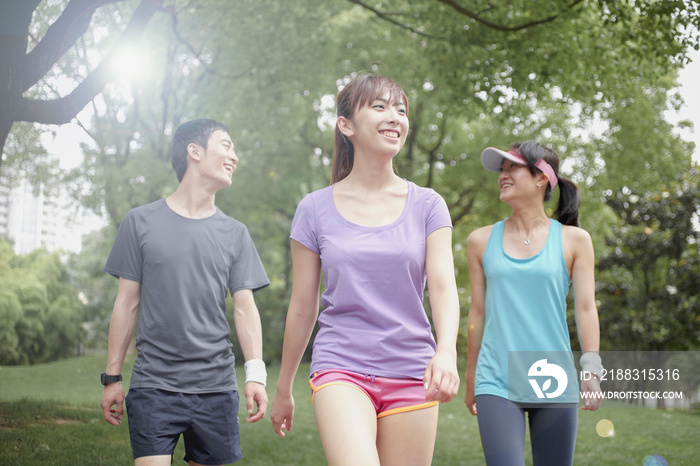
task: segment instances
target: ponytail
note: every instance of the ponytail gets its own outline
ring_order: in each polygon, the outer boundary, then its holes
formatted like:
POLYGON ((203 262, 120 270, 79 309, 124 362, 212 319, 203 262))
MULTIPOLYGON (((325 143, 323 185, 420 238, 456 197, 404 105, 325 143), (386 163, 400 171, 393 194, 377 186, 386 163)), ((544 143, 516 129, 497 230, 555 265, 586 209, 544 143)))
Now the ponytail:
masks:
POLYGON ((340 130, 336 123, 335 132, 334 152, 332 164, 330 185, 334 184, 348 176, 353 167, 354 157, 354 147, 350 141, 340 130))
MULTIPOLYGON (((579 217, 580 193, 575 183, 559 174, 559 157, 551 148, 541 145, 534 141, 526 141, 522 143, 513 145, 512 148, 518 148, 525 159, 533 176, 540 171, 535 165, 538 160, 542 159, 550 165, 554 171, 560 192, 558 203, 552 217, 564 225, 579 226, 579 217)), ((551 185, 548 183, 546 187, 544 201, 548 201, 551 197, 551 185)))
MULTIPOLYGON (((579 219, 580 193, 575 183, 568 179, 558 175, 558 183, 560 194, 557 206, 553 216, 556 220, 565 225, 580 226, 579 219)), ((549 184, 547 188, 549 191, 549 184)))

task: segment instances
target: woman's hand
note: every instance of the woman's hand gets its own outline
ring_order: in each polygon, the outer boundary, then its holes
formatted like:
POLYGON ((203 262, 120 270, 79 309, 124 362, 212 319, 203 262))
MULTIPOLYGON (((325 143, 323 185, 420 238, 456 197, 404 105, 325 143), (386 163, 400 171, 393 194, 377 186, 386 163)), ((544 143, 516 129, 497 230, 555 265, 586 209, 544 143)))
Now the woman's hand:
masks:
POLYGON ((473 387, 468 386, 467 389, 465 399, 465 403, 469 411, 472 415, 477 415, 477 410, 475 398, 474 391, 473 387))
POLYGON ((584 403, 581 409, 586 410, 595 411, 600 407, 602 400, 600 382, 596 376, 591 376, 588 380, 584 380, 581 382, 580 389, 583 396, 583 401, 584 403))
POLYGON ((276 433, 282 437, 285 437, 285 429, 288 433, 291 430, 295 407, 294 399, 291 393, 287 395, 281 395, 278 390, 271 405, 271 417, 272 425, 276 433))
POLYGON ((426 392, 426 401, 439 401, 442 403, 450 402, 456 395, 458 391, 460 381, 456 365, 456 354, 450 354, 451 352, 442 352, 438 350, 429 363, 426 369, 423 381, 426 392))

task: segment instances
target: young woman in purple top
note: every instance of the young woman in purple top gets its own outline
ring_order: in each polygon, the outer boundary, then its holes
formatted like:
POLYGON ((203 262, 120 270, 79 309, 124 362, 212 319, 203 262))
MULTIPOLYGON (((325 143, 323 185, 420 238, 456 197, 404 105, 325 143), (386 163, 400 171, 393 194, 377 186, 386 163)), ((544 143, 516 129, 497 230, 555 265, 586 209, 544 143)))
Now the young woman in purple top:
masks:
POLYGON ((281 437, 292 428, 294 409, 292 383, 317 319, 320 327, 314 341, 310 382, 317 426, 328 464, 431 464, 440 402, 448 402, 456 395, 460 381, 455 364, 459 309, 452 255, 452 226, 445 201, 433 190, 419 187, 396 175, 391 162, 405 143, 409 126, 407 97, 398 85, 387 78, 360 74, 341 91, 337 99, 337 120, 331 185, 306 196, 298 206, 290 233, 293 265, 293 290, 287 317, 281 369, 271 413, 273 427, 281 437), (421 304, 427 282, 437 342, 433 339, 430 323, 421 304), (321 300, 323 311, 319 314, 319 293, 321 273, 325 284, 321 300))

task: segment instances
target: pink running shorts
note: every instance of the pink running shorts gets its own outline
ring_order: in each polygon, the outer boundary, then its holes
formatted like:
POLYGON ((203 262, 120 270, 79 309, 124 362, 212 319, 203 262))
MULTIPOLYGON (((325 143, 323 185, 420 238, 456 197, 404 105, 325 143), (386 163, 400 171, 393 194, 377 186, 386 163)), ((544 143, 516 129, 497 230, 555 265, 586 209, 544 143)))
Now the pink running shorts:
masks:
POLYGON ((426 401, 426 394, 422 380, 414 379, 402 379, 383 377, 377 377, 344 370, 324 370, 314 373, 309 382, 314 395, 320 390, 329 386, 340 384, 354 388, 364 393, 371 401, 377 413, 377 419, 385 416, 427 408, 437 405, 439 401, 426 401))

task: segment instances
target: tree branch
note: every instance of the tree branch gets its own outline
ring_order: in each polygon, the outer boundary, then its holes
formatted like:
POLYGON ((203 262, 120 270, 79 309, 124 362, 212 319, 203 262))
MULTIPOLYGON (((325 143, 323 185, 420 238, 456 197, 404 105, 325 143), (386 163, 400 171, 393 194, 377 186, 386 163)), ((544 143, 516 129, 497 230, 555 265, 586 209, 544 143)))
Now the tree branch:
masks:
POLYGON ((435 163, 437 159, 436 154, 442 145, 446 132, 447 121, 440 127, 440 135, 437 140, 435 144, 432 148, 428 148, 419 143, 418 146, 420 148, 428 154, 428 178, 426 182, 426 187, 433 187, 433 176, 435 167, 435 163))
POLYGON ((469 214, 475 202, 476 198, 473 194, 476 190, 475 188, 469 188, 459 194, 459 199, 448 207, 451 213, 453 224, 455 224, 465 216, 469 214), (467 196, 471 196, 466 204, 462 205, 462 200, 466 198, 467 196), (452 213, 455 208, 456 210, 459 206, 459 211, 452 213))
POLYGON ((52 67, 66 51, 72 47, 76 42, 87 30, 94 14, 99 6, 124 0, 71 0, 59 18, 51 25, 42 39, 31 52, 27 55, 22 67, 23 80, 21 84, 20 92, 23 93, 34 85, 49 72, 52 67))
POLYGON ((520 30, 547 23, 556 20, 560 15, 576 6, 578 4, 583 2, 585 0, 575 0, 567 7, 555 14, 540 20, 533 21, 514 26, 505 26, 484 19, 479 16, 479 14, 467 9, 462 6, 455 0, 437 0, 451 7, 457 12, 475 20, 480 23, 493 29, 509 32, 520 30))
POLYGON ((360 6, 372 12, 380 18, 397 26, 424 37, 429 38, 435 38, 435 37, 418 30, 410 26, 401 23, 389 17, 388 13, 381 12, 367 4, 359 0, 349 0, 350 2, 360 6))
POLYGON ((417 144, 417 135, 421 128, 422 124, 423 102, 419 100, 414 111, 413 107, 411 110, 411 127, 405 145, 408 148, 406 156, 406 160, 412 163, 414 159, 414 148, 417 144))
MULTIPOLYGON (((184 38, 181 33, 181 29, 178 25, 179 20, 176 12, 172 9, 165 10, 172 16, 172 30, 179 42, 185 46, 196 58, 207 73, 227 79, 232 80, 237 80, 251 73, 249 69, 245 71, 237 74, 231 74, 223 73, 212 67, 202 58, 202 51, 195 49, 194 45, 184 38)), ((216 60, 212 60, 214 63, 216 60)))
MULTIPOLYGON (((90 73, 70 94, 62 98, 48 101, 29 99, 22 99, 15 110, 14 121, 29 121, 46 124, 63 124, 68 122, 93 99, 101 92, 106 84, 111 80, 112 74, 110 69, 113 59, 119 48, 111 51, 101 64, 90 73)), ((160 6, 153 0, 141 0, 121 38, 122 43, 134 42, 142 35, 150 20, 160 6)))

